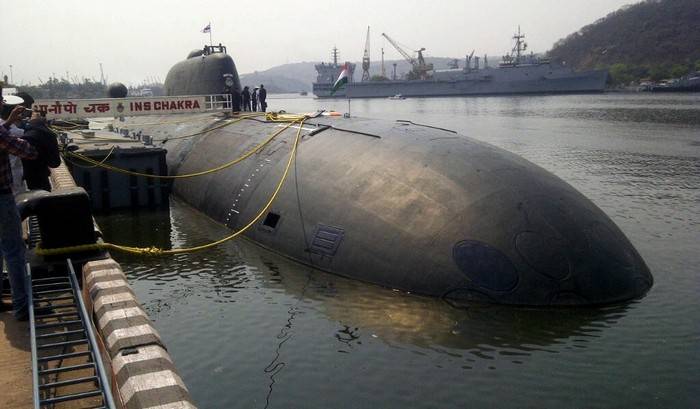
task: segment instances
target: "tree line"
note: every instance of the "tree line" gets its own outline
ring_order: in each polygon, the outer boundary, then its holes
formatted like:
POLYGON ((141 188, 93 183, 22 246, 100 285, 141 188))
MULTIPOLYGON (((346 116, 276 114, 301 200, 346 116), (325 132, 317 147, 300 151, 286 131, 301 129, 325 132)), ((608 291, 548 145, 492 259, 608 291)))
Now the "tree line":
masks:
MULTIPOLYGON (((107 98, 107 87, 101 83, 87 79, 82 82, 70 82, 63 78, 52 78, 38 85, 25 85, 17 86, 18 90, 29 94, 35 99, 67 99, 71 98, 76 99, 86 99, 107 98)), ((164 95, 164 88, 162 83, 153 83, 143 85, 143 87, 128 87, 129 96, 140 96, 141 88, 149 88, 153 96, 157 96, 164 95)))
POLYGON ((700 59, 692 64, 666 64, 644 65, 617 63, 607 67, 597 67, 600 68, 607 68, 609 72, 609 80, 610 84, 616 86, 627 85, 633 83, 638 83, 645 80, 650 80, 656 82, 666 79, 679 78, 696 72, 700 72, 700 59))
POLYGON ((557 42, 549 52, 549 56, 555 60, 562 61, 578 69, 607 68, 610 72, 610 77, 613 84, 626 84, 644 79, 659 80, 667 78, 677 78, 700 69, 700 7, 697 0, 646 0, 639 3, 623 7, 557 42))

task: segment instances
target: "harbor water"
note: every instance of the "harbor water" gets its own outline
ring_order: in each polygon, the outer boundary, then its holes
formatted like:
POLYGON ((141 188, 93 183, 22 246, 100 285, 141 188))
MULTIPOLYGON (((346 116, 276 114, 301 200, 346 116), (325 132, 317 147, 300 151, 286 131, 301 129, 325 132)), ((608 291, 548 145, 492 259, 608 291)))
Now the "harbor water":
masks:
MULTIPOLYGON (((310 269, 241 239, 208 251, 157 259, 116 254, 138 297, 153 320, 198 406, 207 408, 694 408, 700 399, 700 95, 602 94, 598 95, 352 100, 351 115, 392 120, 402 119, 447 128, 516 153, 561 177, 603 209, 632 241, 652 271, 656 283, 644 298, 620 305, 591 308, 522 308, 488 305, 452 306, 438 299, 423 297, 353 281, 310 269)), ((173 200, 169 210, 105 214, 97 219, 108 242, 185 248, 219 239, 231 232, 178 200, 173 200)), ((309 112, 321 109, 348 112, 348 101, 274 96, 268 100, 270 110, 309 112)))

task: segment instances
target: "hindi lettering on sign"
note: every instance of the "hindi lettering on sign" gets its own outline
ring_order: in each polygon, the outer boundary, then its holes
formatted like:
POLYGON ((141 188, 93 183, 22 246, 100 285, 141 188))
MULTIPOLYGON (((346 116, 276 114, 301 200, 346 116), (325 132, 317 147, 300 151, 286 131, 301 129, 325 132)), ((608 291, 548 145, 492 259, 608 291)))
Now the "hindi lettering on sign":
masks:
POLYGON ((63 108, 66 113, 73 114, 77 113, 77 105, 70 101, 67 102, 67 103, 63 105, 63 108))
POLYGON ((57 100, 54 104, 49 106, 48 108, 48 112, 55 114, 61 114, 62 110, 62 106, 60 102, 58 101, 57 100))
POLYGON ((48 119, 59 119, 119 116, 133 116, 153 114, 165 114, 192 113, 224 110, 223 105, 220 109, 207 105, 207 98, 216 98, 220 96, 171 96, 167 97, 155 97, 145 98, 141 97, 112 99, 87 99, 53 100, 36 100, 33 107, 45 113, 48 119))

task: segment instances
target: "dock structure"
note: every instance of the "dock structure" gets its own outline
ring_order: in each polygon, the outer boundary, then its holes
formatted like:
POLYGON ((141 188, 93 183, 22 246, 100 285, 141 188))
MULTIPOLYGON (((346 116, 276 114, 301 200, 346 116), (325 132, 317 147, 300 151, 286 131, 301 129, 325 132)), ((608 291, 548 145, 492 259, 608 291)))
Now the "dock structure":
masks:
POLYGON ((130 288, 125 274, 100 243, 101 234, 92 216, 92 212, 119 208, 168 207, 170 184, 167 179, 147 176, 167 174, 166 151, 162 145, 168 138, 167 130, 154 130, 160 143, 154 145, 154 136, 122 127, 124 117, 149 115, 157 121, 187 125, 182 119, 172 122, 172 114, 187 113, 201 119, 209 119, 212 114, 227 117, 233 108, 231 93, 220 94, 172 96, 145 98, 36 100, 33 105, 58 129, 60 142, 66 150, 61 166, 51 171, 52 192, 33 191, 16 195, 17 206, 25 224, 27 243, 27 283, 32 297, 29 323, 17 321, 9 310, 0 312, 0 409, 49 407, 58 409, 86 407, 116 408, 189 409, 195 406, 160 337, 130 288), (61 252, 39 252, 38 243, 43 248, 61 252), (89 124, 85 118, 95 118, 89 124))
MULTIPOLYGON (((81 160, 72 155, 66 164, 75 181, 89 193, 92 210, 103 211, 122 208, 167 207, 169 202, 170 183, 162 179, 140 177, 134 174, 119 173, 81 160)), ((103 130, 76 130, 67 132, 65 136, 70 143, 79 148, 78 152, 83 156, 95 161, 103 162, 114 167, 136 173, 158 175, 167 174, 166 150, 153 144, 152 136, 131 132, 125 128, 113 131, 103 130)))
MULTIPOLYGON (((29 324, 15 320, 10 312, 0 312, 0 389, 0 405, 3 409, 53 407, 57 408, 108 407, 112 395, 115 408, 196 408, 161 338, 133 293, 119 264, 105 251, 93 251, 57 256, 39 257, 31 245, 27 257, 32 272, 31 281, 35 298, 29 324), (70 278, 65 269, 66 259, 72 272, 71 257, 76 260, 75 280, 70 278), (87 322, 80 324, 76 321, 79 303, 84 309, 87 322), (99 360, 104 364, 105 382, 100 379, 98 368, 90 360, 99 360), (60 347, 57 361, 40 352, 60 347), (112 393, 98 392, 93 387, 102 385, 112 393), (84 358, 89 352, 93 358, 84 358), (94 338, 91 347, 90 336, 94 338)), ((86 194, 76 183, 68 167, 65 163, 51 172, 52 193, 43 192, 19 203, 20 211, 24 216, 32 212, 28 225, 40 230, 41 242, 57 240, 55 230, 63 227, 54 223, 58 215, 49 216, 45 213, 54 201, 61 208, 70 207, 70 202, 80 203, 85 201, 86 194)), ((97 190, 120 188, 119 196, 128 198, 126 207, 131 207, 135 196, 146 200, 138 199, 138 206, 156 204, 165 195, 158 190, 166 186, 115 183, 97 190)), ((141 141, 125 139, 118 144, 119 154, 112 158, 140 161, 147 166, 158 162, 159 149, 146 146, 141 141)), ((75 223, 92 232, 71 234, 79 240, 68 245, 84 244, 88 241, 96 242, 100 236, 88 206, 85 214, 75 223)), ((104 155, 97 140, 91 154, 104 155)), ((153 167, 154 173, 162 173, 163 169, 153 167)), ((132 163, 128 168, 144 169, 132 163)), ((121 203, 110 197, 109 204, 121 203)))

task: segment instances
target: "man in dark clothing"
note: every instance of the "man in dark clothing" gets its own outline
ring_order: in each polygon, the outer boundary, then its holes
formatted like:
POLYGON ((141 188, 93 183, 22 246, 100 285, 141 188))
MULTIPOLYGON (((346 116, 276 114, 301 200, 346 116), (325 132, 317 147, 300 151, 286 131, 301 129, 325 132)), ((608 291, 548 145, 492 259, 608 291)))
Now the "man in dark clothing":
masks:
POLYGON ((242 100, 241 93, 234 88, 231 88, 230 95, 231 95, 232 105, 232 112, 240 112, 242 109, 242 100))
POLYGON ((49 179, 50 172, 49 168, 57 168, 61 163, 58 144, 56 135, 49 129, 44 118, 35 113, 29 122, 24 134, 22 138, 31 144, 36 150, 38 154, 37 159, 22 159, 24 178, 26 181, 28 189, 32 190, 39 189, 51 191, 51 185, 49 179))
POLYGON ((251 96, 248 85, 243 88, 241 95, 242 96, 243 110, 244 111, 251 111, 251 105, 250 107, 251 101, 251 96))
POLYGON ((266 102, 266 90, 262 84, 261 83, 258 93, 258 99, 260 103, 261 109, 262 112, 266 112, 267 105, 266 102))

